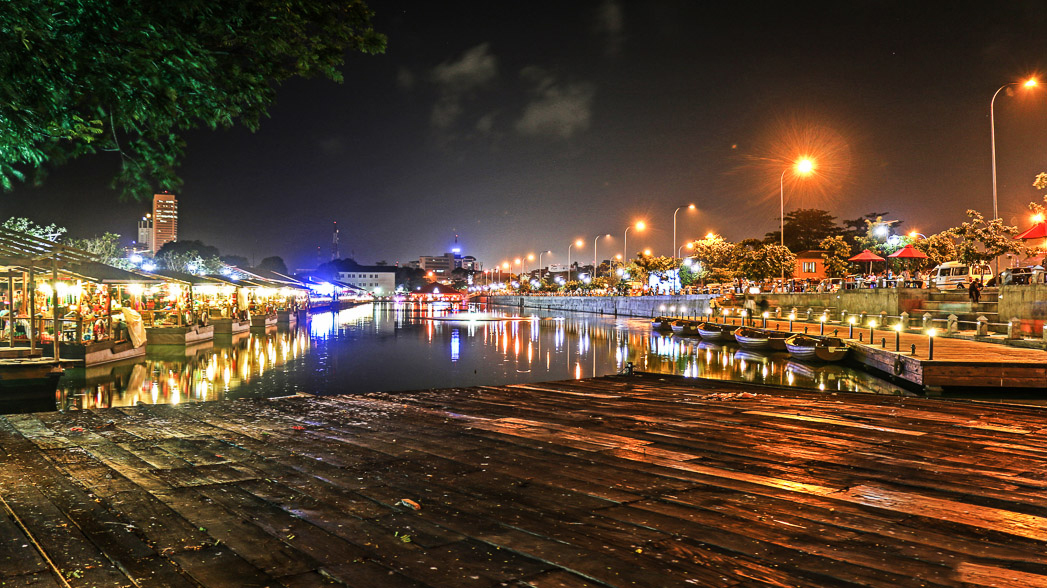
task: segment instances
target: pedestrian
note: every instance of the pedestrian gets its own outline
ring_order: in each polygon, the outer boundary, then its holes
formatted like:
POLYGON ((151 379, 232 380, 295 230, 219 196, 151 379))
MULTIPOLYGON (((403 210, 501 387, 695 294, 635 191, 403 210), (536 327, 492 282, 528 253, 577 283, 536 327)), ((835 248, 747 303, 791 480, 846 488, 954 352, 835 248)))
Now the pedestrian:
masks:
POLYGON ((969 297, 972 303, 977 304, 979 303, 980 296, 980 292, 982 288, 981 282, 979 278, 975 278, 970 285, 968 289, 969 297))

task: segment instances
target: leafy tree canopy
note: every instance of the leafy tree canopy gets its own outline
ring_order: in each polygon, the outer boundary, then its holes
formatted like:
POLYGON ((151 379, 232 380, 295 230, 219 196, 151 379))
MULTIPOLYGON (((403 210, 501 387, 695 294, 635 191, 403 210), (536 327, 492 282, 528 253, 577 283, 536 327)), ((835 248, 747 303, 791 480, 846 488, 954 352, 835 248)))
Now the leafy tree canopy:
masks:
POLYGON ((249 268, 250 263, 247 257, 236 255, 223 255, 219 257, 222 262, 231 266, 239 268, 249 268))
POLYGON ((288 269, 283 259, 278 256, 272 256, 262 259, 256 267, 256 269, 271 271, 286 275, 288 274, 288 269))
POLYGON ((106 264, 127 269, 132 265, 124 259, 123 252, 120 242, 120 234, 106 232, 101 235, 80 239, 68 239, 64 242, 69 246, 90 252, 99 256, 99 261, 106 264))
POLYGON ((156 256, 158 258, 171 254, 184 254, 193 253, 204 258, 218 258, 220 254, 216 247, 207 245, 198 240, 186 240, 184 241, 173 241, 166 243, 157 251, 156 256))
MULTIPOLYGON (((836 218, 827 211, 818 209, 798 209, 786 213, 784 221, 785 229, 785 246, 791 251, 796 252, 817 249, 820 242, 827 237, 840 234, 842 230, 836 223, 836 218)), ((768 244, 780 244, 782 239, 779 230, 766 234, 764 242, 768 244)))
POLYGON ((340 67, 347 51, 384 52, 385 38, 371 27, 371 10, 360 0, 317 2, 309 0, 245 0, 234 2, 183 0, 116 2, 109 0, 16 0, 5 3, 0 15, 0 184, 7 189, 30 172, 41 172, 45 163, 58 164, 81 155, 107 151, 120 154, 120 168, 113 183, 122 187, 122 196, 138 198, 151 194, 154 186, 176 191, 181 183, 175 171, 184 149, 183 133, 189 129, 229 127, 239 123, 254 131, 274 98, 277 85, 290 78, 323 76, 341 83, 340 67))
POLYGON ((11 217, 5 221, 1 226, 6 229, 31 235, 49 241, 57 241, 66 231, 64 227, 59 227, 53 223, 46 226, 42 226, 24 217, 11 217))

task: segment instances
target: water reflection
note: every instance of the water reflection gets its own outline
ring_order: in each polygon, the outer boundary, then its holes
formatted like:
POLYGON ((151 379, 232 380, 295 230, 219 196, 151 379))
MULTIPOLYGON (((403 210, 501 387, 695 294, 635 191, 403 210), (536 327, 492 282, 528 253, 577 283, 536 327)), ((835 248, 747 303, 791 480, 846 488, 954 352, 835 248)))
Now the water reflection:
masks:
POLYGON ((60 382, 58 407, 73 409, 214 400, 248 396, 269 397, 303 392, 321 394, 404 390, 558 380, 605 375, 623 371, 629 363, 637 370, 686 376, 805 387, 831 391, 854 391, 899 394, 902 390, 862 372, 835 365, 811 366, 790 361, 785 354, 765 355, 741 350, 733 345, 719 345, 652 332, 648 320, 580 315, 537 314, 494 319, 498 310, 464 321, 422 305, 364 305, 334 313, 318 314, 293 330, 247 334, 193 349, 150 349, 146 360, 69 370, 60 382))

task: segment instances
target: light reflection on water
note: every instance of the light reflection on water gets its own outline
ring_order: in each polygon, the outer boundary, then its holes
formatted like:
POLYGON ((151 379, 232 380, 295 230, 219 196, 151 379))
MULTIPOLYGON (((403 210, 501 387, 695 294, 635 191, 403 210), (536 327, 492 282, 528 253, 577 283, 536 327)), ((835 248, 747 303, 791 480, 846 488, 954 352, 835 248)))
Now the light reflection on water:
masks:
POLYGON ((317 314, 296 328, 230 337, 188 351, 182 348, 153 350, 142 360, 68 371, 60 382, 59 408, 88 408, 213 400, 242 397, 273 397, 299 393, 324 394, 406 390, 560 380, 614 374, 631 362, 636 370, 717 379, 798 386, 833 391, 857 391, 891 394, 904 393, 901 389, 867 374, 836 365, 812 366, 790 361, 785 354, 764 355, 652 331, 647 319, 603 317, 585 314, 542 314, 498 320, 458 321, 420 306, 391 305, 364 305, 334 313, 317 314))

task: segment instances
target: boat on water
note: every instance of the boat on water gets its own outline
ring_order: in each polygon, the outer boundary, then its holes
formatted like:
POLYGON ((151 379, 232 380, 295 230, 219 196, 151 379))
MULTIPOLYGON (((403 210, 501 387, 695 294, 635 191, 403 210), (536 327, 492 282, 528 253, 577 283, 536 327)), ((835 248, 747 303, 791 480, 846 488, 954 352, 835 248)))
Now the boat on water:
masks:
POLYGON ((652 319, 651 324, 653 329, 661 331, 667 331, 671 330, 673 320, 668 317, 660 316, 652 319))
POLYGON ((672 323, 671 327, 674 334, 684 336, 697 336, 700 334, 698 330, 698 323, 691 320, 678 320, 672 323))
POLYGON ((746 327, 741 327, 734 331, 734 338, 743 349, 758 350, 786 351, 785 340, 792 335, 792 333, 757 329, 746 327))
POLYGON ((800 361, 823 362, 832 362, 841 361, 847 354, 849 347, 841 339, 834 337, 819 338, 798 334, 786 339, 785 344, 791 357, 800 361))
POLYGON ((733 340, 733 333, 739 327, 729 325, 705 322, 699 324, 696 328, 703 340, 714 342, 724 342, 733 340))

